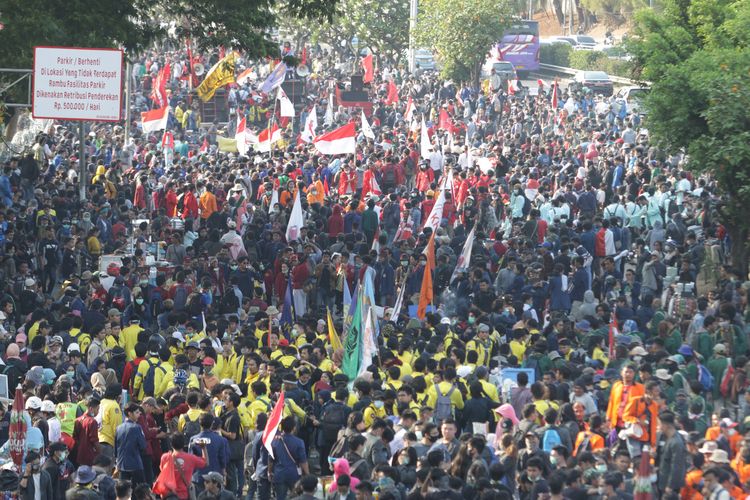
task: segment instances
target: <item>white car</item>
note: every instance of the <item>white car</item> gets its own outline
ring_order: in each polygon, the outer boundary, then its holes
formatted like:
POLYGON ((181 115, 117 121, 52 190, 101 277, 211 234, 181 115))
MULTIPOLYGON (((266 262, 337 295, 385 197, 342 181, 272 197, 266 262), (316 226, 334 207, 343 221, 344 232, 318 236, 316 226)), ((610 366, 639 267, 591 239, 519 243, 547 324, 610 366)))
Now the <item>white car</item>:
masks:
POLYGON ((632 113, 642 113, 642 105, 643 99, 647 96, 650 91, 650 88, 637 86, 628 86, 618 90, 616 97, 621 99, 626 103, 628 111, 632 113))
POLYGON ((415 52, 415 69, 419 70, 432 71, 437 70, 437 64, 434 57, 433 53, 428 49, 417 49, 415 52))

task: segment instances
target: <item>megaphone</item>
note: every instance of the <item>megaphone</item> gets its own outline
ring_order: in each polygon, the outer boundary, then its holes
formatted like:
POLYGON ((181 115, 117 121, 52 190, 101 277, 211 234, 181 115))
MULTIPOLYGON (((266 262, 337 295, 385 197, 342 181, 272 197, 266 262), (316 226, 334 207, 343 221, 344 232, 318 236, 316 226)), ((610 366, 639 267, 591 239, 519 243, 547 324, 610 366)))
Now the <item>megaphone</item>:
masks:
POLYGON ((193 65, 193 69, 196 76, 200 76, 205 72, 205 68, 203 64, 199 63, 196 63, 193 65))
POLYGON ((305 77, 309 75, 310 74, 310 70, 308 66, 304 64, 297 65, 296 72, 299 77, 305 77))

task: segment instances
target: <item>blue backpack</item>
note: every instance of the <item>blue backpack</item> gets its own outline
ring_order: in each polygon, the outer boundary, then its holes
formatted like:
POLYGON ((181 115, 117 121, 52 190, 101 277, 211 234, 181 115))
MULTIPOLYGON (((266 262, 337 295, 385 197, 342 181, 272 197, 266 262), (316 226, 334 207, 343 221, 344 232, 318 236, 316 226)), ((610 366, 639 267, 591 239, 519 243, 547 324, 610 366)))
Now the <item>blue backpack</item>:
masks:
POLYGON ((700 364, 698 365, 699 371, 698 378, 700 383, 705 391, 710 391, 713 389, 714 381, 714 377, 704 365, 700 364))
POLYGON ((561 445, 562 443, 561 439, 557 430, 552 428, 546 430, 543 436, 542 444, 542 448, 545 452, 550 453, 554 447, 561 445))

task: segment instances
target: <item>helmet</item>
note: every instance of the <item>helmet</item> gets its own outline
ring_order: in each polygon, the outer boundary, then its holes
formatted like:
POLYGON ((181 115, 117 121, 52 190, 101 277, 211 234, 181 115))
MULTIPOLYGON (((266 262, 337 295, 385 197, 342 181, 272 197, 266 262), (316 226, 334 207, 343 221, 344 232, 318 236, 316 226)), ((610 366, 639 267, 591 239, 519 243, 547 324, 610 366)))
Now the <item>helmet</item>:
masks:
POLYGON ((56 406, 55 403, 49 400, 44 400, 41 405, 41 411, 49 413, 55 413, 56 406))
POLYGON ((174 374, 174 384, 177 386, 183 386, 187 384, 188 378, 188 374, 186 370, 182 369, 177 369, 174 374))
POLYGON ((26 401, 25 408, 27 410, 31 409, 36 410, 40 410, 42 406, 42 401, 39 397, 33 396, 26 401))

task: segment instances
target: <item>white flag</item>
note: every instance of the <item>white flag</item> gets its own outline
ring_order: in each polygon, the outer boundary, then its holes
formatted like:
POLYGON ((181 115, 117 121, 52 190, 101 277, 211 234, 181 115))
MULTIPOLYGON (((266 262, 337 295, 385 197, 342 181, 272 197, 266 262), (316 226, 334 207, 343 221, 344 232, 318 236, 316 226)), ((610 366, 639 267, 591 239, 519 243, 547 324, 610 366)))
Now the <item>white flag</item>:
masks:
POLYGON ((402 284, 391 314, 391 321, 397 322, 397 319, 403 304, 403 302, 406 286, 406 282, 402 283, 402 284))
POLYGON ((288 244, 298 239, 300 234, 300 230, 304 225, 304 219, 300 199, 299 189, 296 194, 293 207, 286 231, 286 239, 288 244))
POLYGON ((301 139, 307 143, 312 142, 315 136, 316 131, 318 124, 316 108, 314 104, 306 118, 304 126, 304 129, 301 134, 301 139))
POLYGON ((273 210, 274 206, 279 203, 279 198, 277 189, 273 189, 271 200, 269 204, 268 213, 270 214, 273 210))
POLYGON ((361 115, 361 122, 362 132, 364 136, 371 139, 375 140, 375 135, 370 125, 367 120, 365 113, 362 110, 361 115))
POLYGON ((433 147, 430 141, 429 136, 424 118, 423 117, 421 127, 421 139, 420 143, 421 157, 424 159, 429 159, 430 154, 433 149, 433 147))
POLYGON ((376 320, 374 312, 374 307, 370 306, 367 309, 362 335, 361 352, 361 356, 358 376, 363 375, 372 364, 373 357, 377 354, 377 346, 375 340, 375 336, 376 328, 375 324, 376 320))
POLYGON ((294 106, 285 93, 282 88, 283 87, 278 87, 277 99, 279 100, 280 106, 280 117, 294 117, 295 113, 294 106))
POLYGON ((434 231, 440 226, 442 219, 443 211, 445 203, 445 191, 440 188, 438 197, 423 227, 424 228, 430 227, 434 231))
POLYGON ((463 249, 457 260, 457 263, 449 282, 450 284, 455 279, 457 271, 465 271, 469 268, 475 235, 476 225, 475 225, 469 234, 464 244, 463 249))
POLYGON ((332 125, 334 120, 333 99, 333 93, 329 93, 329 99, 324 119, 324 123, 327 127, 332 125))

